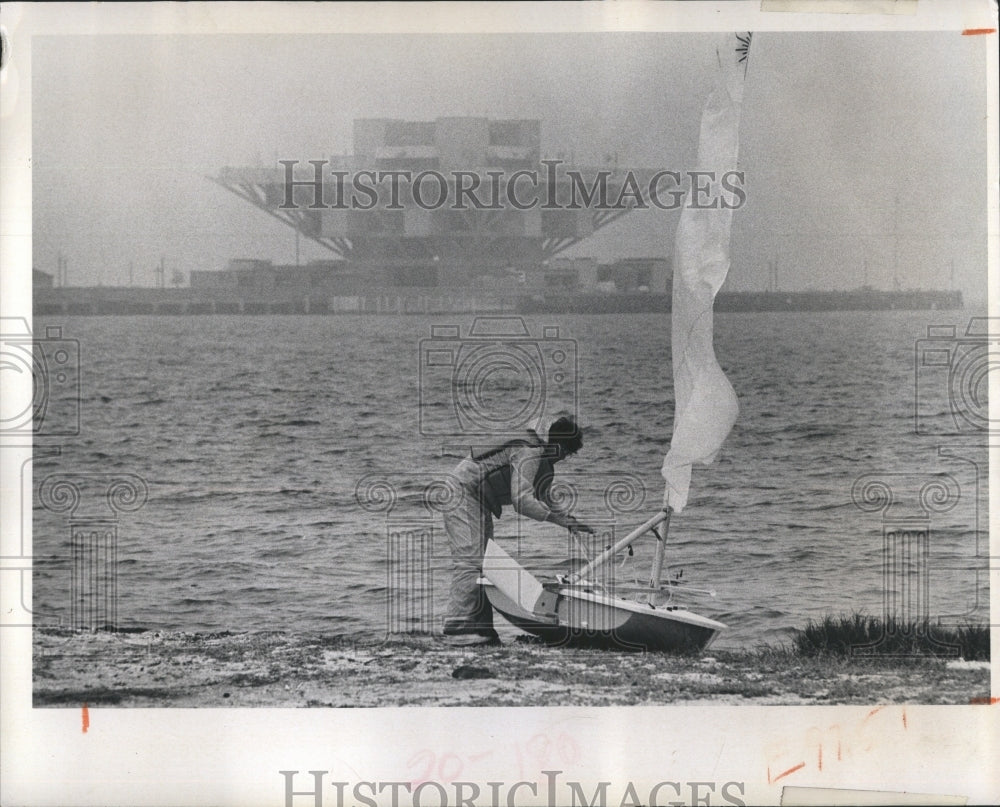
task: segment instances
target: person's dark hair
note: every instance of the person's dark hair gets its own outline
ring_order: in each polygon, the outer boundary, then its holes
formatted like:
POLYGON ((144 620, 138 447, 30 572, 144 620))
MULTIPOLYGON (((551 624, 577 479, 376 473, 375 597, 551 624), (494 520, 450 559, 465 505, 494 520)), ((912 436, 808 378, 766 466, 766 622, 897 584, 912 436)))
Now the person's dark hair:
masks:
POLYGON ((558 445, 566 456, 574 454, 583 446, 582 432, 579 427, 571 417, 560 417, 550 426, 547 437, 549 445, 558 445))

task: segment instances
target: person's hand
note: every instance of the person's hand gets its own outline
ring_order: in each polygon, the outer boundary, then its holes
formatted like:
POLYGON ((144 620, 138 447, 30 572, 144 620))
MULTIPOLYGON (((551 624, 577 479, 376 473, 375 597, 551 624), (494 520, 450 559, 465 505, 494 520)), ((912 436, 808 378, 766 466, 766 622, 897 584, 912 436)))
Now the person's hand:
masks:
POLYGON ((594 534, 595 530, 585 523, 578 521, 574 516, 568 516, 567 519, 568 523, 567 524, 568 529, 572 532, 577 532, 581 533, 594 534))

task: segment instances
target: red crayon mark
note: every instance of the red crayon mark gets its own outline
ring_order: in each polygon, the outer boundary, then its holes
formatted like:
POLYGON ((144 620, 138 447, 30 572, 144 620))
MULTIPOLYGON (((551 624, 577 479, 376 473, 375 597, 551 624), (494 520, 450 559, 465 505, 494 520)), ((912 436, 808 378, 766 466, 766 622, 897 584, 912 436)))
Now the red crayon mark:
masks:
POLYGON ((85 702, 82 706, 82 732, 85 733, 87 732, 90 724, 88 707, 85 702))
POLYGON ((768 770, 768 783, 771 784, 805 767, 806 762, 802 762, 772 778, 769 767, 768 770))
POLYGON ((838 738, 837 749, 837 760, 840 761, 842 760, 842 749, 841 742, 838 738))
POLYGON ((962 36, 985 35, 995 33, 997 29, 993 28, 971 28, 962 30, 962 36))
POLYGON ((822 772, 823 764, 823 749, 821 744, 818 748, 818 770, 822 772))
POLYGON ((905 731, 907 728, 907 721, 906 712, 904 708, 902 711, 902 723, 905 731))
POLYGON ((992 705, 1000 702, 1000 697, 974 697, 969 700, 970 705, 992 705))
POLYGON ((876 707, 869 712, 863 720, 867 720, 873 716, 884 708, 884 706, 876 707))

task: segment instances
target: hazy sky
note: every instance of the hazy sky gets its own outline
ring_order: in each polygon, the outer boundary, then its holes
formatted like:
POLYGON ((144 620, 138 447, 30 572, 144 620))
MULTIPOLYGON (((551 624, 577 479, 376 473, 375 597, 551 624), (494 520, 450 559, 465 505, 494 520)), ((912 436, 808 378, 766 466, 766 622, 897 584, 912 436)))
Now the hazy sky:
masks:
MULTIPOLYGON (((169 270, 219 269, 233 256, 294 261, 294 233, 205 179, 224 165, 273 164, 276 159, 316 159, 352 151, 352 119, 377 116, 417 119, 467 115, 542 119, 542 153, 596 164, 617 153, 619 164, 680 170, 697 168, 694 158, 701 110, 710 87, 714 35, 634 34, 206 36, 37 36, 33 41, 34 265, 54 273, 59 250, 68 257, 70 284, 124 284, 132 261, 137 284, 152 285, 153 268, 164 255, 169 270)), ((854 287, 867 280, 877 287, 892 288, 894 268, 903 287, 947 287, 953 265, 957 287, 976 298, 985 296, 986 236, 985 37, 963 37, 955 33, 764 33, 753 40, 743 109, 740 168, 747 172, 748 203, 735 216, 729 289, 764 289, 768 262, 777 259, 783 289, 854 287)), ((670 254, 678 213, 638 210, 568 252, 608 260, 621 256, 670 254)), ((303 239, 303 259, 333 255, 303 239)))

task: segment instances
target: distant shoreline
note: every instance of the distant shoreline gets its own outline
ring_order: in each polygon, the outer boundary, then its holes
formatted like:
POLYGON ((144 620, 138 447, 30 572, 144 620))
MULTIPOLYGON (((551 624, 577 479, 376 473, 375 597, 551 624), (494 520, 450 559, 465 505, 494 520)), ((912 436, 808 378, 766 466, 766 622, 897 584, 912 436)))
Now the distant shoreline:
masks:
POLYGON ((497 648, 454 648, 433 637, 364 642, 322 636, 281 633, 82 633, 63 628, 39 628, 34 633, 33 674, 35 707, 283 707, 516 706, 624 706, 686 704, 957 704, 990 702, 990 664, 921 657, 848 658, 827 656, 803 658, 787 650, 708 651, 697 657, 548 647, 524 636, 497 648))
MULTIPOLYGON (((395 287, 336 294, 314 289, 291 290, 267 295, 245 296, 233 290, 195 288, 99 287, 35 287, 33 308, 36 315, 110 316, 119 315, 352 315, 367 314, 396 315, 489 313, 494 314, 599 314, 670 313, 672 294, 652 292, 487 292, 465 288, 439 288, 395 287)), ((841 291, 721 291, 715 299, 716 313, 871 311, 956 311, 965 307, 961 291, 908 289, 886 290, 865 288, 841 291)))

